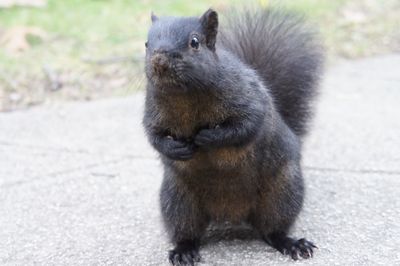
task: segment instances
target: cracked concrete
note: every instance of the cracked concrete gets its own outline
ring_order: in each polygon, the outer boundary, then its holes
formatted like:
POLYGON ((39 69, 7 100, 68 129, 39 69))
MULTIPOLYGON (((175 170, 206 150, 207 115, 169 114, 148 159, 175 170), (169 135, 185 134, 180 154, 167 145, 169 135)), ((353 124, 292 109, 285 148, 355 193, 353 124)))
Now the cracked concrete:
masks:
MULTIPOLYGON (((0 265, 167 265, 166 252, 171 247, 162 228, 158 208, 158 191, 161 180, 161 167, 156 154, 148 145, 141 126, 144 94, 140 93, 124 99, 113 99, 87 103, 73 103, 35 108, 0 115, 0 265)), ((351 62, 343 62, 327 70, 312 132, 306 141, 303 161, 308 193, 303 211, 291 234, 309 238, 319 246, 312 260, 296 262, 302 265, 400 265, 399 245, 400 221, 400 104, 400 55, 389 55, 351 62)), ((236 240, 224 234, 213 233, 201 251, 203 259, 202 265, 293 265, 292 261, 278 253, 257 239, 249 239, 247 231, 240 231, 236 240)))

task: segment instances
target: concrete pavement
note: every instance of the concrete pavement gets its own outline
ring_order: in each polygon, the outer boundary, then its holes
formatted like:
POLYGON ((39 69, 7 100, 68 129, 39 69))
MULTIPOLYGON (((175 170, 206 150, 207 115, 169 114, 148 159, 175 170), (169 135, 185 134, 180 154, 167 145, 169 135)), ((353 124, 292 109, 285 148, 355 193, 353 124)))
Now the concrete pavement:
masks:
MULTIPOLYGON (((10 113, 0 113, 0 265, 167 265, 167 250, 171 248, 161 224, 158 206, 158 192, 161 180, 161 167, 156 155, 148 145, 141 126, 141 120, 144 94, 140 93, 123 99, 114 99, 85 103, 72 103, 34 108, 10 113)), ((327 70, 312 132, 306 142, 303 162, 308 192, 304 209, 293 231, 293 235, 310 239, 319 246, 313 259, 300 261, 295 265, 400 265, 400 87, 400 55, 396 54, 350 62, 343 62, 327 70)), ((239 239, 232 240, 229 234, 211 233, 209 242, 201 249, 203 261, 200 265, 294 265, 290 259, 276 252, 259 240, 239 239), (215 238, 224 239, 216 243, 215 238)))

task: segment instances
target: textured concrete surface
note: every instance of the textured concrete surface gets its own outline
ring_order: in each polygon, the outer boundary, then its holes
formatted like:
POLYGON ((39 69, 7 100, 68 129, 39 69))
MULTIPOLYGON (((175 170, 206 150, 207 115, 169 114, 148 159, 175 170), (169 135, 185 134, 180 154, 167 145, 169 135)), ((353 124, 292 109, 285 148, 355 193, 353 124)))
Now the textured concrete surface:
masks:
MULTIPOLYGON (((166 253, 171 247, 161 226, 158 205, 158 191, 161 179, 161 168, 156 156, 147 143, 140 124, 143 105, 143 93, 132 97, 87 103, 71 103, 58 106, 39 107, 24 111, 0 114, 0 265, 167 265, 166 253)), ((304 156, 304 167, 308 193, 304 209, 293 230, 292 235, 309 238, 319 246, 312 260, 296 262, 297 265, 400 265, 400 87, 400 55, 391 55, 352 62, 343 62, 327 70, 312 134, 307 138, 304 156)), ((291 265, 295 263, 258 240, 232 239, 222 234, 220 242, 210 240, 201 250, 203 261, 201 265, 291 265)), ((218 233, 214 233, 214 239, 218 239, 218 233)))

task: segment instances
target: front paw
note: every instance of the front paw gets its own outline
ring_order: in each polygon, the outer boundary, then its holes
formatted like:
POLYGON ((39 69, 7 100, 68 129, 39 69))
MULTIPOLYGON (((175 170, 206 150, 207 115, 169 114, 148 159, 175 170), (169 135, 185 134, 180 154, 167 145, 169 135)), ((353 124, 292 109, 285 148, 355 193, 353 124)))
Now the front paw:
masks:
POLYGON ((217 146, 220 144, 221 140, 221 131, 220 127, 217 126, 216 128, 212 129, 204 129, 200 130, 198 134, 196 135, 194 139, 194 143, 198 146, 202 147, 213 146, 217 146))
POLYGON ((175 140, 171 137, 167 137, 167 144, 164 151, 164 155, 173 160, 181 160, 183 161, 188 160, 192 158, 195 151, 195 148, 193 144, 180 140, 175 140))

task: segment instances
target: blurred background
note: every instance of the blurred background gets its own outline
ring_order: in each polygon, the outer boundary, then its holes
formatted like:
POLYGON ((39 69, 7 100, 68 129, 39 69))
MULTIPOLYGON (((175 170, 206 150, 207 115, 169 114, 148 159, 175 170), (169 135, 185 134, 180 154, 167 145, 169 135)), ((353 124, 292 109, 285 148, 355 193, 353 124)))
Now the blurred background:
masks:
MULTIPOLYGON (((312 131, 304 146, 303 166, 307 190, 304 209, 293 229, 293 236, 310 238, 320 247, 308 265, 400 265, 400 199, 400 25, 400 0, 249 0, 245 1, 194 0, 0 0, 0 265, 168 265, 167 252, 171 247, 161 221, 158 196, 163 171, 156 153, 146 141, 142 122, 145 79, 143 75, 144 45, 152 11, 159 15, 198 16, 211 6, 222 13, 232 6, 260 4, 265 7, 282 7, 301 13, 319 28, 327 49, 328 59, 312 131)), ((245 241, 234 240, 206 244, 201 250, 205 265, 294 265, 292 261, 269 248, 261 241, 245 241)))
MULTIPOLYGON (((146 33, 150 23, 150 12, 154 11, 158 15, 199 15, 211 6, 221 12, 241 2, 234 0, 229 1, 213 0, 192 1, 184 0, 33 0, 0 0, 0 111, 10 111, 37 105, 50 104, 55 102, 77 100, 84 101, 107 97, 114 97, 130 95, 144 88, 144 81, 142 70, 146 33)), ((279 1, 257 0, 249 1, 266 6, 279 6, 302 13, 313 23, 319 27, 328 51, 329 64, 333 64, 339 60, 366 57, 400 50, 400 1, 396 0, 283 0, 279 1)))

